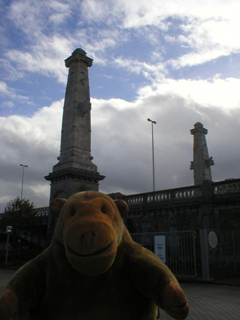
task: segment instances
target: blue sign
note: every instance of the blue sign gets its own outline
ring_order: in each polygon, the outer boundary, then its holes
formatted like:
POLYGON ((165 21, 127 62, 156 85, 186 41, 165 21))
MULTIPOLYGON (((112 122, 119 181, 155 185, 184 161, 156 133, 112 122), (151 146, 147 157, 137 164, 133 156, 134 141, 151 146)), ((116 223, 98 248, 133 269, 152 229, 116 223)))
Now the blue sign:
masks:
POLYGON ((165 235, 154 236, 155 249, 155 253, 163 263, 166 263, 166 250, 165 239, 165 235))

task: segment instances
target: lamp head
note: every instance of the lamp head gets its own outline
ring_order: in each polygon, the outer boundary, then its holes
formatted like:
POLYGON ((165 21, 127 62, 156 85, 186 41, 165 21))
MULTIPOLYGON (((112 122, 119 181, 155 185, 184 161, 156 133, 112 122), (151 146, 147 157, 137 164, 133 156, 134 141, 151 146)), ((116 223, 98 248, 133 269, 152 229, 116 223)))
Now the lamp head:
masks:
POLYGON ((157 122, 152 120, 149 118, 146 120, 149 121, 153 123, 153 124, 157 124, 157 122))

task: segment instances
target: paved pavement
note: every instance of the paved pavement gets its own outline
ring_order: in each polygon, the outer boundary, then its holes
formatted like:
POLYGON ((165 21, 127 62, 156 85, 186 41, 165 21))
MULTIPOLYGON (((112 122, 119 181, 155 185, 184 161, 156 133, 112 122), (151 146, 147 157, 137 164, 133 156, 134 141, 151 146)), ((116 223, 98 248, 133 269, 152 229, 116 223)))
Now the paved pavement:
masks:
MULTIPOLYGON (((190 312, 187 320, 240 320, 240 295, 239 278, 231 281, 228 279, 225 281, 218 281, 218 283, 182 283, 181 285, 184 290, 189 302, 190 308, 190 312), (225 284, 218 284, 221 283, 227 283, 225 284)), ((6 270, 0 269, 0 292, 14 273, 14 271, 10 270, 6 270)), ((168 320, 172 319, 164 311, 160 311, 160 320, 168 320)))
POLYGON ((1 293, 3 289, 14 273, 15 271, 12 270, 0 269, 0 291, 1 293))
MULTIPOLYGON (((187 320, 240 320, 240 288, 232 286, 215 284, 189 283, 182 283, 181 285, 187 297, 190 307, 190 311, 187 320)), ((168 320, 172 319, 164 311, 160 311, 160 320, 168 320)))

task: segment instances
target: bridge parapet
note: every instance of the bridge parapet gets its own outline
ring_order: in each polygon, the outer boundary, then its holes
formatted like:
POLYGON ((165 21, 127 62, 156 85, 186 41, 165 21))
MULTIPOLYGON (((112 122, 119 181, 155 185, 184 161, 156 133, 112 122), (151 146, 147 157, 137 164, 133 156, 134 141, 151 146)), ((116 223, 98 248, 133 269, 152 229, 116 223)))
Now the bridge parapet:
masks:
POLYGON ((49 207, 50 206, 46 207, 35 208, 36 215, 39 217, 40 216, 48 216, 49 212, 49 207))
POLYGON ((132 205, 143 204, 144 200, 145 197, 142 195, 134 195, 136 196, 132 195, 134 196, 128 196, 124 197, 124 200, 129 204, 127 205, 132 205))
POLYGON ((214 183, 213 188, 213 193, 214 195, 223 194, 233 193, 240 192, 240 179, 236 179, 232 180, 229 180, 223 181, 216 183, 214 183))
POLYGON ((172 194, 168 192, 166 192, 162 191, 164 192, 159 192, 152 194, 148 194, 146 197, 146 201, 147 203, 156 202, 166 201, 170 201, 172 197, 172 194))
POLYGON ((194 198, 201 197, 201 190, 202 189, 194 187, 196 188, 188 188, 175 191, 174 195, 174 199, 177 200, 186 199, 190 199, 194 198))
MULTIPOLYGON (((127 202, 130 207, 135 205, 136 206, 156 204, 165 203, 169 203, 173 204, 181 203, 185 201, 187 202, 196 200, 197 202, 202 196, 202 189, 200 185, 198 186, 190 186, 172 189, 168 189, 159 191, 129 195, 123 196, 123 199, 127 202)), ((212 182, 212 195, 217 197, 221 195, 230 196, 240 192, 240 179, 233 179, 217 182, 212 182)), ((48 216, 49 212, 49 207, 35 208, 37 216, 48 216)))
POLYGON ((168 202, 172 202, 182 200, 190 200, 196 198, 201 197, 201 187, 191 186, 190 187, 186 187, 177 189, 171 189, 163 190, 158 192, 144 193, 126 196, 125 195, 124 199, 128 204, 129 206, 155 203, 168 202))
POLYGON ((218 182, 212 182, 209 189, 206 190, 204 185, 189 186, 180 188, 170 189, 152 192, 129 195, 123 197, 129 206, 140 205, 144 205, 162 203, 171 203, 172 205, 185 202, 187 203, 190 201, 195 201, 199 202, 202 197, 206 198, 206 194, 209 198, 209 201, 211 201, 212 196, 218 198, 218 195, 230 196, 240 192, 240 179, 235 179, 231 180, 227 180, 218 182))

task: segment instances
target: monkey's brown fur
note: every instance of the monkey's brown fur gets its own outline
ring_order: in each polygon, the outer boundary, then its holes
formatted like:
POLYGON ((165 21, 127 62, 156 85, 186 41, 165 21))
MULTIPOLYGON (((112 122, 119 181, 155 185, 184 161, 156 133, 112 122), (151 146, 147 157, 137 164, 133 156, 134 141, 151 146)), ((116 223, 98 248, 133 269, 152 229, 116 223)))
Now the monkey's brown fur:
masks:
POLYGON ((154 254, 133 241, 124 224, 121 216, 127 214, 128 208, 126 203, 120 200, 114 201, 106 195, 98 192, 82 192, 73 195, 68 200, 58 199, 52 203, 51 210, 59 216, 51 244, 44 252, 26 264, 15 274, 6 287, 0 299, 0 319, 63 320, 156 320, 158 313, 158 307, 164 309, 171 316, 176 319, 184 319, 188 314, 189 308, 186 298, 175 277, 171 272, 154 254))

